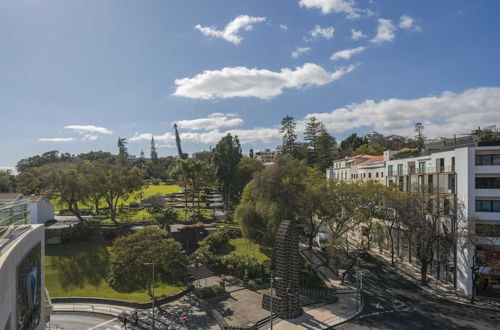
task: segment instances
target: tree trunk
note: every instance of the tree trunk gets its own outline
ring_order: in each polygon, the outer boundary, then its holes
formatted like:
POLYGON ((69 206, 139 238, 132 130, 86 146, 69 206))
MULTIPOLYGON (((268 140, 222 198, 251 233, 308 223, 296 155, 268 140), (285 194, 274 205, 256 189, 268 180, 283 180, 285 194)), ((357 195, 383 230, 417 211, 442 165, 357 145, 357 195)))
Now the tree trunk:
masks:
POLYGON ((391 248, 391 265, 394 266, 394 242, 392 230, 393 229, 389 228, 389 233, 391 248))
POLYGON ((427 265, 426 263, 422 263, 421 268, 421 284, 423 285, 427 285, 427 265))
POLYGON ((98 214, 99 212, 99 199, 95 199, 94 201, 95 207, 95 214, 98 214))

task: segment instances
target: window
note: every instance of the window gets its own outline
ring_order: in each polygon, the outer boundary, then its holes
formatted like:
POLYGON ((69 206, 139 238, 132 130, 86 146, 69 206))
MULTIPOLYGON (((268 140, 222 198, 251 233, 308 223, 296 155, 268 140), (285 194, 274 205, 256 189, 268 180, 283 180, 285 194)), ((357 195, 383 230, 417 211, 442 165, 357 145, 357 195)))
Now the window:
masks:
POLYGON ((379 173, 377 171, 376 173, 376 178, 380 177, 379 176, 379 173))
POLYGON ((418 167, 418 173, 425 173, 426 165, 425 167, 426 163, 424 162, 419 162, 418 167))
POLYGON ((451 171, 454 172, 455 170, 455 157, 452 157, 451 160, 452 165, 451 166, 451 171))
POLYGON ((450 205, 450 200, 448 199, 444 199, 444 206, 443 204, 444 213, 445 215, 449 215, 451 214, 450 210, 451 212, 450 205))
POLYGON ((368 173, 368 178, 371 178, 371 173, 368 173))
POLYGON ((500 177, 490 178, 492 177, 479 177, 475 179, 475 188, 478 189, 500 189, 500 177))
POLYGON ((481 236, 494 237, 500 237, 500 225, 479 224, 478 224, 476 224, 476 233, 481 236))
POLYGON ((455 193, 455 175, 453 174, 449 174, 448 177, 448 188, 449 192, 454 193, 455 193))
POLYGON ((475 160, 475 165, 480 166, 500 165, 500 154, 487 154, 485 155, 476 155, 475 160))
POLYGON ((382 171, 381 173, 380 171, 380 175, 382 178, 384 173, 382 171))
POLYGON ((393 176, 393 165, 388 165, 387 170, 388 168, 388 174, 389 176, 393 176))
POLYGON ((500 213, 500 200, 476 200, 475 205, 476 212, 491 212, 500 213))
POLYGON ((397 167, 397 174, 399 175, 403 175, 403 164, 398 164, 397 167))

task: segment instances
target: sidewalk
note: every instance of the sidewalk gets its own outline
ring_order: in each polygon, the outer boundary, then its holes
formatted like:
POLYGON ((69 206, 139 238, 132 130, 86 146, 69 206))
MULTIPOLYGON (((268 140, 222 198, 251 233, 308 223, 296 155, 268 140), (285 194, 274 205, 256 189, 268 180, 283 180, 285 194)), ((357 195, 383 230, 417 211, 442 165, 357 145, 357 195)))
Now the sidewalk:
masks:
MULTIPOLYGON (((475 304, 471 304, 469 298, 463 297, 456 294, 453 285, 444 282, 438 279, 433 274, 428 274, 428 285, 426 286, 421 285, 421 279, 420 270, 417 266, 405 261, 401 262, 395 258, 395 265, 394 269, 404 277, 413 282, 427 292, 441 298, 446 299, 452 302, 473 307, 484 308, 482 309, 500 310, 500 300, 492 298, 482 297, 480 296, 475 298, 475 304)), ((391 262, 390 254, 385 253, 381 253, 378 251, 373 250, 372 253, 381 258, 390 266, 391 262)))

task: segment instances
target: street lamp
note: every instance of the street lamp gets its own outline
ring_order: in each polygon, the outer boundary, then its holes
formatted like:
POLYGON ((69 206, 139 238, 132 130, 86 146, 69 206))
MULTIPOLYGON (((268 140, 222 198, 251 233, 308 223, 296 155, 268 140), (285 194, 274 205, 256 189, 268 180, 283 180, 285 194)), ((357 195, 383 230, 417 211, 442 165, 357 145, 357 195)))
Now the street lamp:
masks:
POLYGON ((281 280, 281 278, 279 277, 272 277, 271 275, 270 280, 270 329, 272 330, 273 328, 273 285, 274 281, 281 280))
POLYGON ((154 290, 155 272, 155 267, 156 263, 145 263, 143 264, 148 266, 151 265, 152 267, 152 307, 152 313, 153 321, 152 326, 153 330, 155 329, 155 303, 154 290))

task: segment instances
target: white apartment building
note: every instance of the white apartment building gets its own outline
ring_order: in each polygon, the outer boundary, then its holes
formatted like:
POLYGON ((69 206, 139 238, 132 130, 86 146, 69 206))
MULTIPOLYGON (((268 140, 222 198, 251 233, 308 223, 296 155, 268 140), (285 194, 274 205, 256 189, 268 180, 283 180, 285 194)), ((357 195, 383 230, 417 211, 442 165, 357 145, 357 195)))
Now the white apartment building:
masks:
POLYGON ((375 180, 382 184, 384 184, 385 165, 384 156, 359 155, 357 156, 348 156, 342 159, 334 160, 333 165, 326 170, 327 179, 343 181, 347 181, 348 182, 358 180, 375 180))
MULTIPOLYGON (((500 252, 500 146, 474 146, 472 147, 461 147, 447 151, 435 152, 425 156, 390 160, 386 161, 385 185, 395 184, 403 191, 417 190, 424 186, 433 186, 438 188, 441 195, 440 205, 450 217, 451 225, 459 231, 488 232, 495 236, 486 238, 484 244, 497 246, 500 252), (458 217, 455 211, 457 203, 463 206, 463 213, 458 217), (473 218, 475 223, 469 223, 473 218)), ((470 296, 472 292, 472 279, 471 270, 474 252, 472 246, 464 246, 465 242, 458 242, 456 254, 456 270, 454 262, 441 266, 437 260, 433 266, 435 271, 445 278, 448 271, 456 272, 456 283, 457 291, 463 295, 470 296)), ((500 269, 490 269, 483 267, 480 270, 481 275, 487 277, 492 283, 490 290, 500 292, 500 269)), ((500 254, 496 253, 492 256, 498 258, 500 254)))
MULTIPOLYGON (((347 181, 372 179, 386 185, 395 185, 402 191, 420 191, 426 187, 434 187, 436 192, 439 191, 439 206, 444 215, 443 224, 459 232, 482 233, 489 233, 483 242, 495 251, 487 253, 500 262, 500 143, 491 143, 496 145, 488 146, 471 139, 461 145, 455 140, 450 139, 446 141, 439 141, 440 145, 432 144, 422 156, 397 159, 393 151, 386 151, 382 160, 368 161, 362 156, 348 157, 334 161, 333 166, 327 169, 326 174, 328 179, 347 181), (457 205, 461 205, 462 213, 457 215, 457 205)), ((444 280, 453 281, 459 294, 470 296, 472 292, 472 279, 471 268, 473 263, 474 247, 460 240, 446 263, 436 257, 431 270, 444 280)), ((490 294, 500 295, 500 269, 493 269, 486 267, 480 267, 480 277, 488 279, 488 288, 483 288, 490 294)), ((410 245, 403 239, 397 249, 402 257, 407 260, 413 255, 412 261, 416 261, 410 245)))

